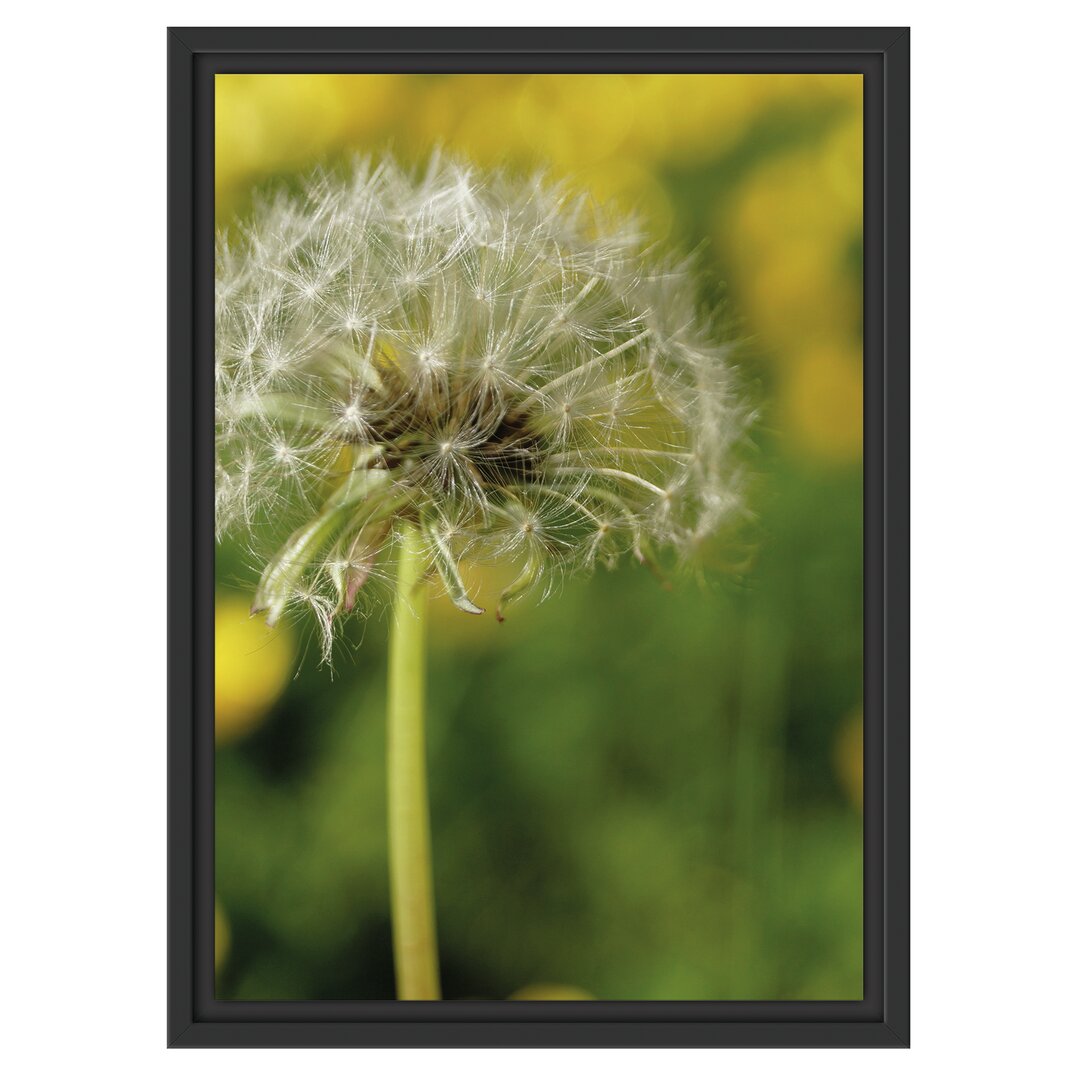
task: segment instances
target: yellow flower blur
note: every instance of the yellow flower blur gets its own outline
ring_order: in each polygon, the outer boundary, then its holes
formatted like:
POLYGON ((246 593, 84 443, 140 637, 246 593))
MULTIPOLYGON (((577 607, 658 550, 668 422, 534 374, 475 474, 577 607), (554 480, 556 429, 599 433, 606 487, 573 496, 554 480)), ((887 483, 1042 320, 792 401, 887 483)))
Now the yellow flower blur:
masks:
POLYGON ((538 983, 528 985, 516 991, 510 996, 510 1000, 541 1000, 558 1001, 581 1000, 595 1000, 595 996, 580 988, 572 985, 538 983))
POLYGON ((857 709, 845 719, 839 731, 834 749, 834 763, 837 775, 843 788, 854 806, 862 811, 864 792, 863 737, 863 715, 861 709, 857 709))
POLYGON ((294 654, 292 638, 286 628, 268 629, 263 620, 250 617, 250 598, 219 594, 215 606, 215 736, 218 743, 234 740, 255 729, 282 692, 292 673, 294 654))
POLYGON ((214 963, 215 971, 220 971, 228 956, 231 941, 229 923, 219 900, 215 897, 214 912, 214 963))

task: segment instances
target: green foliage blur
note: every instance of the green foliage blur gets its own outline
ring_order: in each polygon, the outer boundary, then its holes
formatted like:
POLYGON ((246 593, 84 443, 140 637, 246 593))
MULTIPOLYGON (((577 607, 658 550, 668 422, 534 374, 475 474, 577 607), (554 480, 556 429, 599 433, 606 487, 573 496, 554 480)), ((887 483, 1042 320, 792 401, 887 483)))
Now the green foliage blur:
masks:
MULTIPOLYGON (((430 636, 428 747, 440 954, 445 998, 588 995, 603 999, 857 999, 862 997, 862 848, 861 83, 848 76, 218 76, 218 221, 225 226, 247 206, 252 185, 358 149, 421 158, 437 143, 482 162, 524 166, 540 161, 642 211, 655 230, 687 248, 703 245, 704 302, 723 300, 740 318, 742 373, 762 413, 747 460, 753 523, 742 535, 721 539, 701 579, 676 578, 670 591, 633 563, 565 586, 544 604, 513 608, 503 625, 435 603, 430 636)), ((269 631, 246 615, 254 580, 239 550, 226 543, 218 550, 216 850, 218 996, 227 999, 393 999, 385 829, 385 618, 355 625, 333 672, 319 667, 310 626, 269 631)))

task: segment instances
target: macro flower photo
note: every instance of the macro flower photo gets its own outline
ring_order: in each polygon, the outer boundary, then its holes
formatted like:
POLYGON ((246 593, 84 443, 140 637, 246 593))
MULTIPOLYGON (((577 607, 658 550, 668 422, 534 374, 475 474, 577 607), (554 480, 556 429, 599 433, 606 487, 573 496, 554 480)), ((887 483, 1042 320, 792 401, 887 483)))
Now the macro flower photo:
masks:
POLYGON ((215 516, 215 942, 216 996, 223 1000, 852 1000, 862 998, 862 690, 861 77, 836 75, 216 75, 215 516))

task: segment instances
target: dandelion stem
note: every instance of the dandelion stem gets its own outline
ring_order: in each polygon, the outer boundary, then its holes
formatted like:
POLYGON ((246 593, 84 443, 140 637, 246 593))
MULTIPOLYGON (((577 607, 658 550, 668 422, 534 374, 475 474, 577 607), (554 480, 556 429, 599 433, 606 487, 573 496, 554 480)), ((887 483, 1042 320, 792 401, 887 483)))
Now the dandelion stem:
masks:
POLYGON ((440 992, 431 862, 424 729, 426 615, 428 588, 425 578, 426 564, 422 535, 417 525, 406 522, 401 527, 395 611, 390 635, 389 660, 387 764, 388 772, 388 816, 392 928, 398 1000, 439 1000, 440 992))

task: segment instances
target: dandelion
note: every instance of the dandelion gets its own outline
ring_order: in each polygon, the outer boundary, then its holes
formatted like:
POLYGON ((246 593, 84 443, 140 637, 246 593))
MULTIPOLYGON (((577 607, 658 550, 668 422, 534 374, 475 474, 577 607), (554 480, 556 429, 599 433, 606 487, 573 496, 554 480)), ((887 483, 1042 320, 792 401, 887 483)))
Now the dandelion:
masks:
POLYGON ((372 609, 396 574, 395 616, 391 631, 389 736, 391 877, 399 997, 439 997, 428 849, 422 722, 424 610, 429 583, 436 582, 463 613, 484 614, 464 583, 462 561, 510 564, 513 579, 497 600, 496 617, 529 591, 545 592, 562 574, 615 566, 624 555, 655 569, 663 551, 688 558, 740 507, 731 450, 745 429, 746 413, 734 389, 730 348, 698 314, 690 266, 650 249, 633 226, 586 197, 538 176, 524 181, 436 158, 417 175, 389 163, 358 162, 345 173, 318 173, 299 194, 281 193, 261 203, 239 235, 220 239, 216 260, 217 528, 244 536, 261 573, 252 607, 271 623, 302 609, 314 613, 327 661, 343 619, 372 609))

